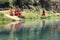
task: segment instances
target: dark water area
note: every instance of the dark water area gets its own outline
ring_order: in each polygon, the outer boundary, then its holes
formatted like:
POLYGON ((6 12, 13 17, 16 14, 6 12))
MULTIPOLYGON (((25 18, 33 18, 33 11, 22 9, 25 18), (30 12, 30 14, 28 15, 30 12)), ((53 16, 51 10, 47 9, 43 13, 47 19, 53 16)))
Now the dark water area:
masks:
POLYGON ((33 20, 19 21, 10 23, 3 25, 5 24, 1 24, 0 27, 0 40, 60 40, 60 19, 40 19, 38 20, 33 20))

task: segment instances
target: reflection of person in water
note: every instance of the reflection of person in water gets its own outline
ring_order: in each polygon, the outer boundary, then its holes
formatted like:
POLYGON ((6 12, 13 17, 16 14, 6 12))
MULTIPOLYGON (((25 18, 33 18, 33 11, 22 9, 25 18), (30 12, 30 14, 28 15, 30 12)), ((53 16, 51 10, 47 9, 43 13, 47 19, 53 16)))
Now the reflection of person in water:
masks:
POLYGON ((42 28, 39 35, 41 36, 39 38, 42 40, 44 39, 47 40, 47 36, 48 38, 48 40, 50 35, 51 34, 49 34, 51 30, 50 26, 51 27, 48 23, 45 27, 42 27, 42 28))
POLYGON ((17 29, 21 29, 22 27, 22 25, 20 24, 15 24, 15 28, 17 29))
POLYGON ((42 21, 42 26, 45 26, 45 20, 42 21))
POLYGON ((11 29, 13 32, 14 28, 14 24, 11 24, 11 29))
POLYGON ((13 29, 19 30, 23 27, 22 26, 21 24, 11 24, 11 30, 15 30, 13 29))

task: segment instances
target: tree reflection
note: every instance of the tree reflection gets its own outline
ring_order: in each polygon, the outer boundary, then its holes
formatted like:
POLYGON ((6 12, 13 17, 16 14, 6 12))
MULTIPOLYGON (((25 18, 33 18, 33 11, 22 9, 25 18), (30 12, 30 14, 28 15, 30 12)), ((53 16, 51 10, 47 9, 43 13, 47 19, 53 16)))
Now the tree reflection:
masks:
POLYGON ((53 24, 52 22, 48 22, 51 20, 45 21, 47 20, 40 20, 42 21, 38 20, 40 21, 33 21, 31 22, 30 20, 28 24, 28 22, 24 23, 26 22, 20 23, 13 23, 10 25, 8 26, 12 29, 9 30, 3 27, 2 28, 1 30, 0 28, 0 39, 3 40, 9 40, 7 39, 12 40, 59 40, 60 38, 59 34, 60 36, 60 21, 53 21, 53 24), (41 25, 41 21, 42 23, 42 28, 41 25), (26 23, 27 23, 27 24, 26 25, 26 23), (24 24, 25 24, 25 25, 24 26, 24 24))

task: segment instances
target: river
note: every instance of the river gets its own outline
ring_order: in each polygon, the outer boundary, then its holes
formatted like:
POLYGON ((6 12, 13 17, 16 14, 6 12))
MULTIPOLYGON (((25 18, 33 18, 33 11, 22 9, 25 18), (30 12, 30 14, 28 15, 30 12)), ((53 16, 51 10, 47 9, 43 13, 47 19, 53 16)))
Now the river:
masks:
POLYGON ((7 24, 0 24, 0 40, 60 40, 60 19, 35 19, 33 20, 29 20, 21 21, 11 22, 7 24))

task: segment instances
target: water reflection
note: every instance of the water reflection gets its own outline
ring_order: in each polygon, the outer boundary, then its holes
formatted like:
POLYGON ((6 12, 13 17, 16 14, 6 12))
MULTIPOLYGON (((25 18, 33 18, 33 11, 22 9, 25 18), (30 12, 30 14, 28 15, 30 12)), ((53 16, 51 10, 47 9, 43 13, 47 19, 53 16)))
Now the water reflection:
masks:
POLYGON ((19 32, 20 28, 21 30, 23 26, 20 24, 11 24, 10 26, 12 31, 18 30, 19 32))
POLYGON ((13 22, 5 25, 0 25, 0 40, 59 40, 60 38, 59 34, 60 36, 60 19, 41 19, 39 20, 30 20, 17 22, 13 22))

